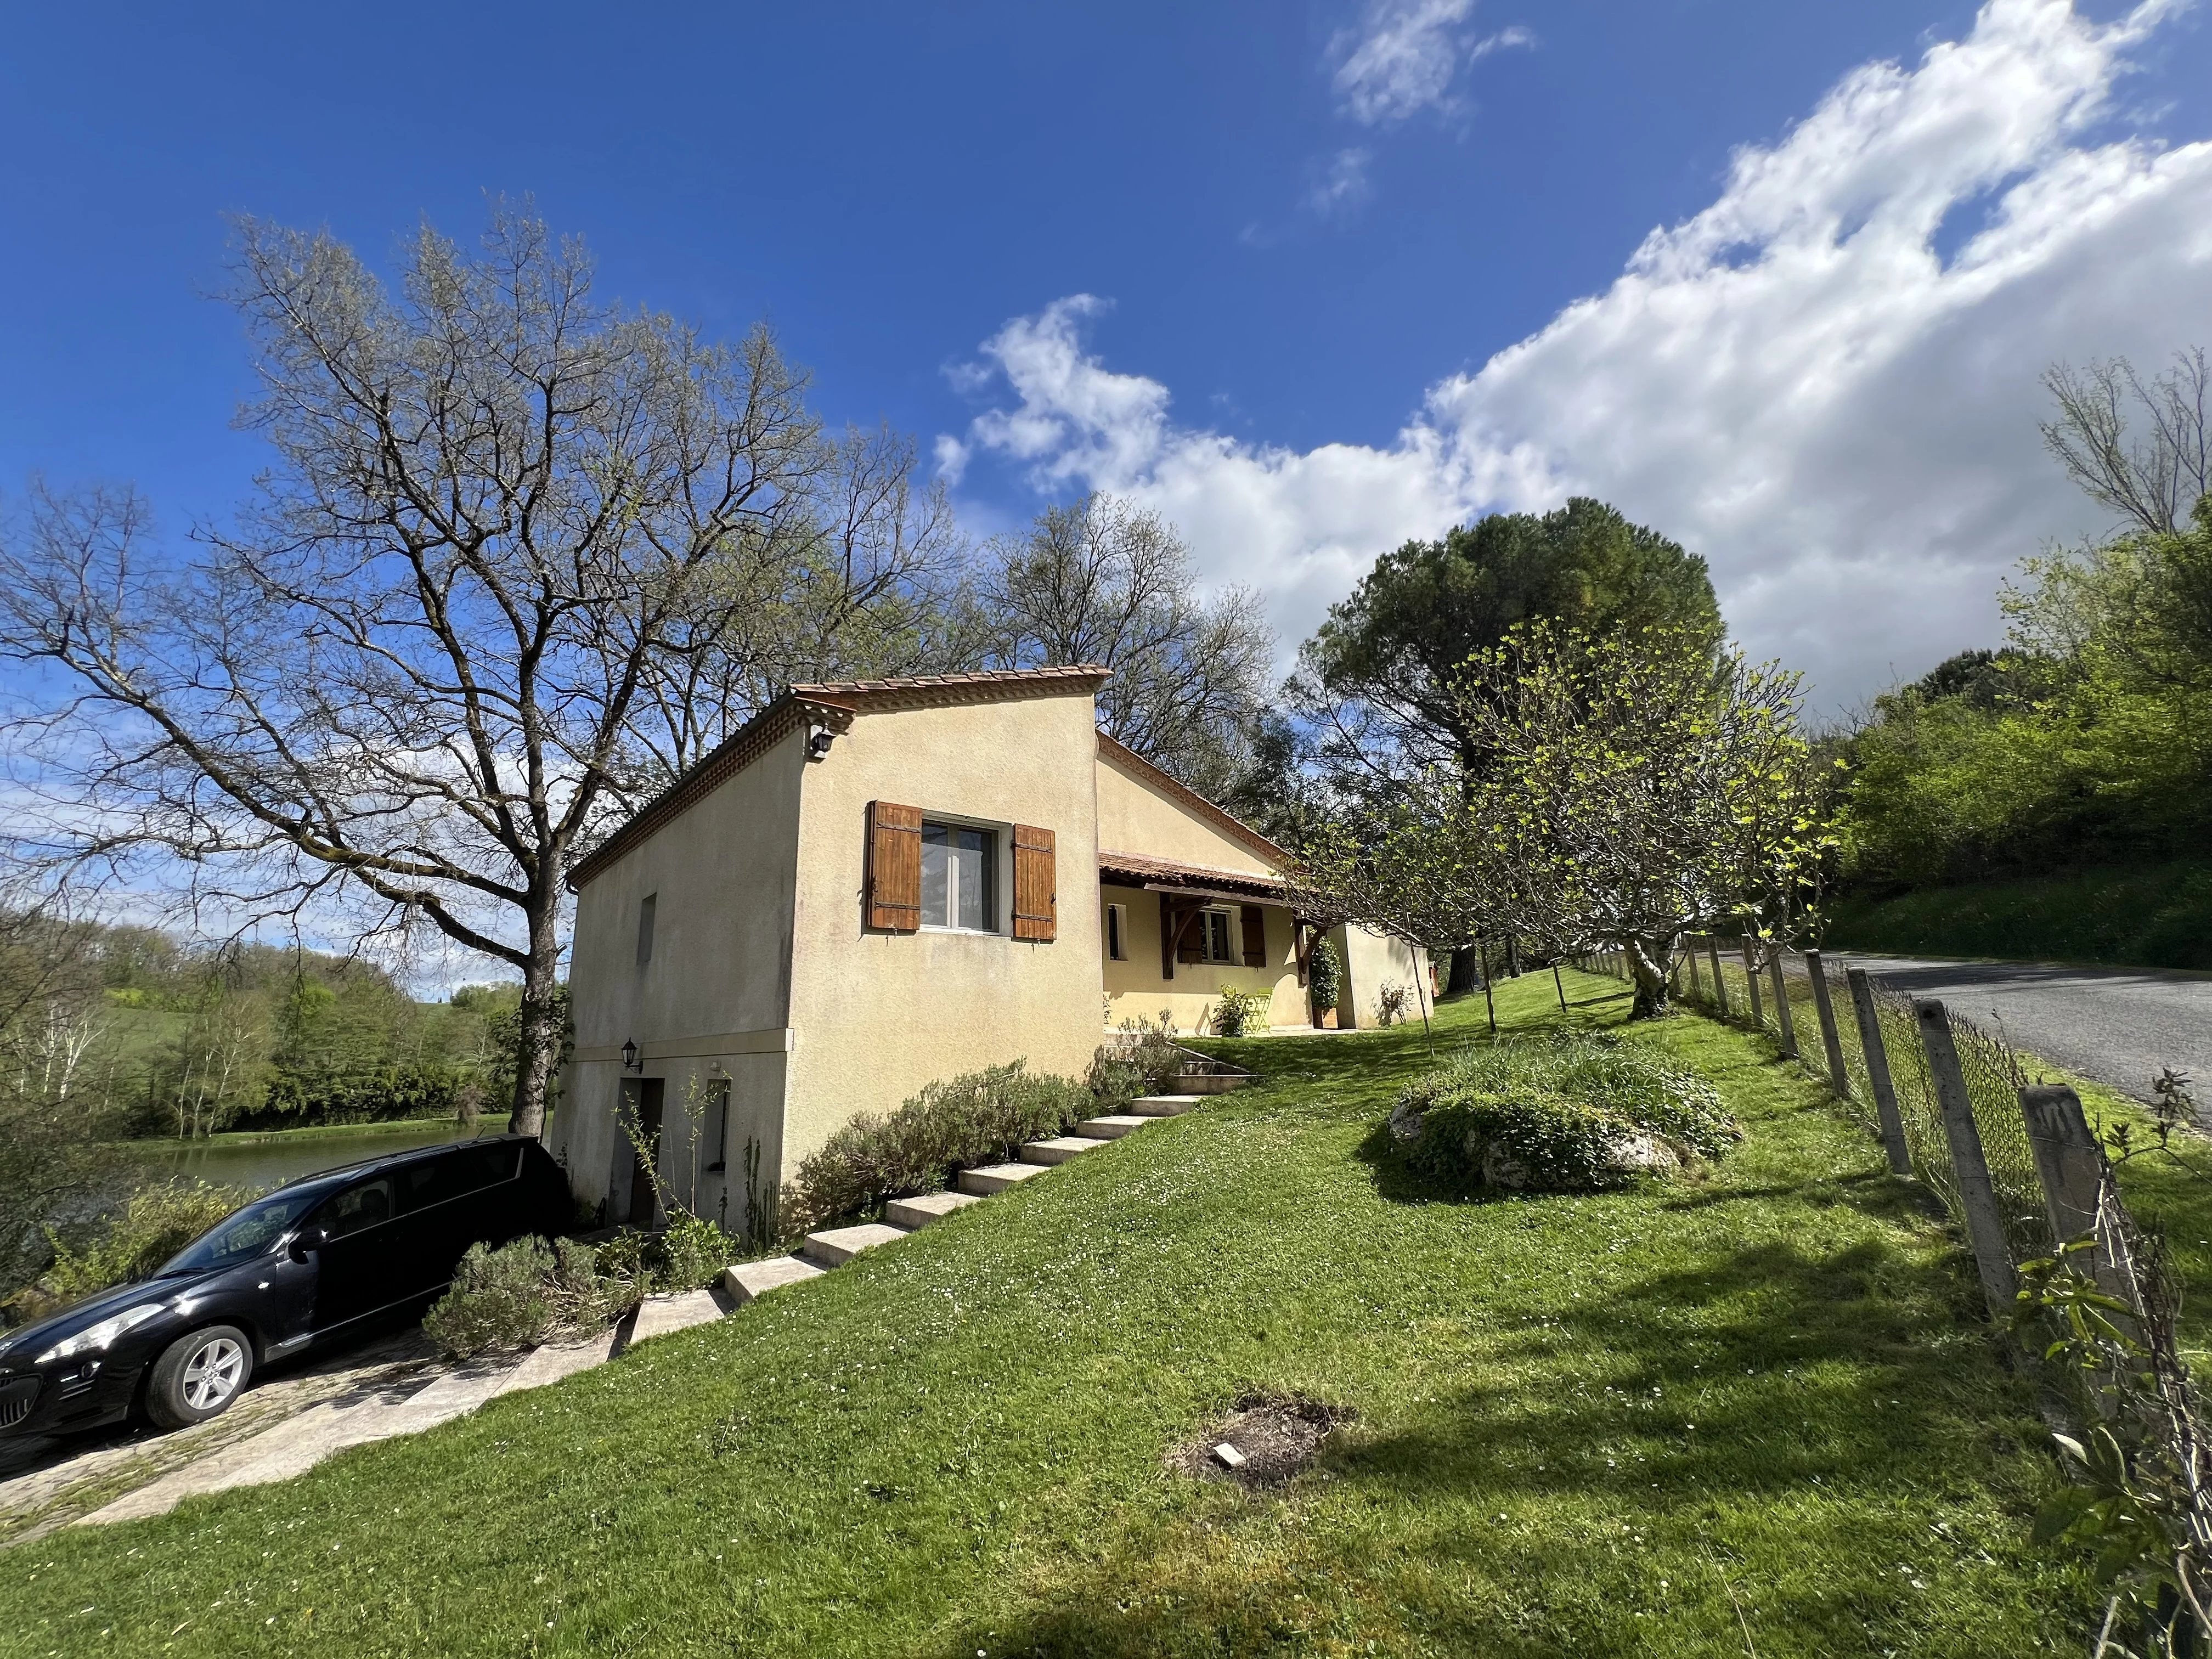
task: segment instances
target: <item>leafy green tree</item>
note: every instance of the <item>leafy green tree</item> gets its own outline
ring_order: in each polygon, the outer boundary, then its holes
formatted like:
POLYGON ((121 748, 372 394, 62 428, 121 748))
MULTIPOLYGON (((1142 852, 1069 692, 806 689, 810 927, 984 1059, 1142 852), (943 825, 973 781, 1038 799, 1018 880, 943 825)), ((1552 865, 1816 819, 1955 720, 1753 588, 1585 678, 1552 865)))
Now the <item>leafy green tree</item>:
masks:
POLYGON ((1470 794, 1469 816, 1486 878, 1514 929, 1570 947, 1617 945, 1626 954, 1636 988, 1633 1018, 1662 1011, 1680 936, 1733 918, 1769 937, 1802 928, 1832 839, 1826 834, 1827 782, 1798 726, 1799 676, 1730 650, 1716 658, 1702 629, 1657 626, 1600 635, 1536 622, 1476 658, 1460 696, 1470 729, 1494 758, 1470 794))
POLYGON ((1459 693, 1463 721, 1489 763, 1470 780, 1435 767, 1396 795, 1378 830, 1369 813, 1316 841, 1310 879, 1346 916, 1421 941, 1507 930, 1567 950, 1607 945, 1625 951, 1635 984, 1634 1018, 1662 1012, 1681 934, 1729 921, 1771 936, 1802 927, 1820 866, 1828 851, 1822 771, 1797 726, 1798 677, 1728 651, 1717 659, 1701 628, 1649 628, 1598 635, 1538 620, 1474 657, 1459 693))
POLYGON ((1632 523, 1606 503, 1579 496, 1548 514, 1492 514, 1432 541, 1410 541, 1382 556, 1347 599, 1338 604, 1302 653, 1301 678, 1310 695, 1344 710, 1332 720, 1358 740, 1337 746, 1338 771, 1387 773, 1443 761, 1477 771, 1486 757, 1469 726, 1459 684, 1468 658, 1500 642, 1515 625, 1544 617, 1597 635, 1621 628, 1678 629, 1714 646, 1722 625, 1705 562, 1655 530, 1632 523))
MULTIPOLYGON (((1544 617, 1599 635, 1618 628, 1676 628, 1717 646, 1721 635, 1720 613, 1704 560, 1601 501, 1578 496, 1553 513, 1492 514, 1431 541, 1410 541, 1383 556, 1305 645, 1291 693, 1310 737, 1310 758, 1331 790, 1378 804, 1396 793, 1407 777, 1438 765, 1471 781, 1488 758, 1468 723, 1459 685, 1470 656, 1496 645, 1517 624, 1544 617)), ((1436 945, 1453 950, 1448 991, 1471 989, 1477 969, 1475 952, 1467 937, 1436 945)))

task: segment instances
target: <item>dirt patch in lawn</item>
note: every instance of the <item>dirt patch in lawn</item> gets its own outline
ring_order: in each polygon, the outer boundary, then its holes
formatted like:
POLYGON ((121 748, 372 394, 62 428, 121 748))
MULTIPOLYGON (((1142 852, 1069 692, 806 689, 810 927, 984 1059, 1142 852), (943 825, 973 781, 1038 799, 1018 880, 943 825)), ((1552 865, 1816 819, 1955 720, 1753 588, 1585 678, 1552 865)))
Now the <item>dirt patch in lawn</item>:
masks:
POLYGON ((1314 1461, 1328 1434, 1356 1415, 1350 1409, 1294 1395, 1250 1394, 1239 1397, 1231 1413, 1193 1438, 1170 1449, 1165 1459, 1170 1468, 1190 1478, 1231 1482, 1255 1490, 1275 1486, 1291 1479, 1314 1461))

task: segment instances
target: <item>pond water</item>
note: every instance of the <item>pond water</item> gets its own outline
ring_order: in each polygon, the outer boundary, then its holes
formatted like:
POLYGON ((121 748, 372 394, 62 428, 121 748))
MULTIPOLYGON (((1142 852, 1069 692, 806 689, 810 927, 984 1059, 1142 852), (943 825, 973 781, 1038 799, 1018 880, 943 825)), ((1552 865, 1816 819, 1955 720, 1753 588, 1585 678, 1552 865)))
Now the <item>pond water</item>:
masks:
POLYGON ((468 1126, 447 1117, 398 1126, 368 1126, 358 1131, 288 1135, 261 1139, 219 1138, 208 1141, 134 1143, 131 1148, 140 1186, 180 1179, 262 1190, 329 1169, 415 1148, 504 1130, 504 1120, 492 1117, 468 1126))

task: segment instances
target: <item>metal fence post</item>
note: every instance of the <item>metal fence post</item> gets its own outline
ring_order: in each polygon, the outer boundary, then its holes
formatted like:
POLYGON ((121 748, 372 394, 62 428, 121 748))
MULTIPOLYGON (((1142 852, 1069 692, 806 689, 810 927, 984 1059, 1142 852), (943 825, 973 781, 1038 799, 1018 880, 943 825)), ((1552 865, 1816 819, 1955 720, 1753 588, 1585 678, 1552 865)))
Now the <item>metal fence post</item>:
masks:
POLYGON ((1741 938, 1742 952, 1747 976, 1751 1021, 1754 1027, 1763 1027, 1764 1018, 1759 969, 1753 937, 1746 935, 1741 938))
POLYGON ((1920 999, 1914 1002, 1917 1024, 1943 1120, 1954 1176, 1982 1286, 1993 1317, 2001 1317, 2012 1309, 2017 1291, 2017 1278, 2006 1241, 2002 1218, 1973 1114, 1971 1097, 1945 1008, 1940 999, 1920 999))
POLYGON ((1807 951, 1804 955, 1811 981, 1816 1012, 1833 1091, 1839 1098, 1848 1100, 1851 1096, 1849 1073, 1845 1065, 1830 988, 1826 978, 1824 963, 1819 951, 1807 951))
POLYGON ((1714 984, 1714 1000, 1719 1016, 1724 1019, 1729 1016, 1729 997, 1721 965, 1721 959, 1717 936, 1707 934, 1705 941, 1709 963, 1714 984))
POLYGON ((1912 1173, 1911 1157, 1888 1063, 1873 985, 1866 969, 1847 967, 1846 978, 1850 991, 1881 1131, 1893 1174, 1907 1177, 1912 1173))
POLYGON ((1796 1058, 1798 1054, 1791 1004, 1788 995, 1783 964, 1785 948, 1778 944, 1768 957, 1773 996, 1776 1004, 1781 1048, 1785 1058, 1796 1058))
POLYGON ((2019 1090, 2020 1100, 2055 1246, 2094 1233, 2097 1237, 2093 1271, 2100 1289, 2140 1310, 2139 1291, 2125 1240, 2117 1227, 2100 1223, 2110 1169, 2075 1091, 2065 1085, 2033 1085, 2019 1090))

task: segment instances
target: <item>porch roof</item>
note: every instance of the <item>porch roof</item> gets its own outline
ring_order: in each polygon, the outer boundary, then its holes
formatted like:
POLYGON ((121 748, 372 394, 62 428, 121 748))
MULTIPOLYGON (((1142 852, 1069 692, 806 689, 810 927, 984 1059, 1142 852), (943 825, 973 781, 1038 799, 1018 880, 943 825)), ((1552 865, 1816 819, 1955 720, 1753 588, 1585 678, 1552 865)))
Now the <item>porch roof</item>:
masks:
POLYGON ((1101 882, 1164 891, 1189 891, 1194 896, 1217 896, 1267 899, 1280 904, 1287 901, 1285 884, 1281 877, 1179 863, 1135 854, 1101 849, 1098 859, 1101 882))

